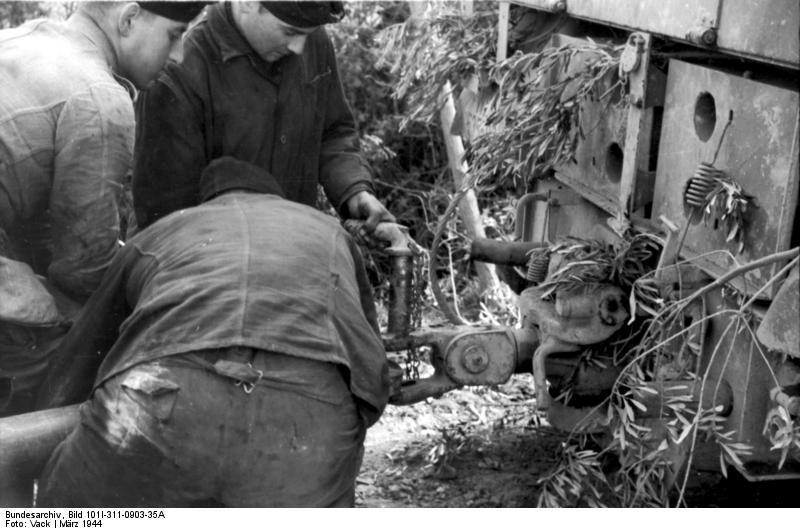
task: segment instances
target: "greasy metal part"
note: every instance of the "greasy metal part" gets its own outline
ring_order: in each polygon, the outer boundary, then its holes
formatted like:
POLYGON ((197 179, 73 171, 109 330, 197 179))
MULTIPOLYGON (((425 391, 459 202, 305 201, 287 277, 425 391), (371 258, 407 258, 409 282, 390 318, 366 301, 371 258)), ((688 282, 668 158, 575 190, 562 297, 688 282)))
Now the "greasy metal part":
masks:
POLYGON ((430 348, 430 356, 429 360, 434 369, 434 375, 427 378, 405 382, 397 392, 390 397, 390 403, 397 405, 407 405, 422 401, 430 397, 436 398, 451 390, 458 388, 460 385, 448 377, 444 368, 444 359, 443 355, 450 341, 459 334, 471 330, 471 326, 453 326, 444 328, 424 328, 416 329, 403 336, 384 336, 384 346, 387 351, 398 351, 426 346, 430 348))
POLYGON ((544 339, 539 347, 535 352, 533 358, 532 365, 537 403, 537 408, 543 411, 549 408, 551 400, 547 384, 546 363, 549 356, 556 353, 573 352, 581 351, 581 347, 576 344, 562 341, 553 336, 544 335, 544 339))
POLYGON ((536 242, 526 242, 522 241, 510 242, 493 240, 481 238, 477 238, 471 241, 470 252, 470 258, 473 260, 503 265, 525 266, 528 262, 530 251, 546 246, 546 243, 536 242))
MULTIPOLYGON (((528 242, 534 240, 534 229, 538 219, 547 219, 562 206, 576 205, 585 202, 583 198, 573 190, 562 185, 551 179, 549 186, 542 186, 543 182, 549 179, 537 179, 535 184, 536 188, 546 188, 546 190, 533 193, 527 193, 517 202, 514 230, 514 240, 528 242), (537 202, 544 202, 544 208, 538 209, 534 207, 537 202)), ((549 234, 542 230, 539 240, 545 243, 553 239, 552 235, 557 227, 557 222, 548 222, 549 234)))
POLYGON ((545 280, 548 272, 550 260, 550 253, 548 249, 543 251, 535 252, 531 253, 528 264, 526 279, 534 284, 539 284, 545 280))
POLYGON ((520 309, 523 314, 538 326, 543 336, 552 336, 564 342, 584 346, 598 343, 607 339, 624 324, 628 316, 624 297, 621 289, 611 284, 587 291, 577 290, 573 293, 557 293, 562 299, 562 307, 570 307, 570 314, 581 315, 574 318, 564 318, 557 313, 555 303, 541 299, 542 291, 537 287, 526 289, 520 299, 520 309))
POLYGON ((703 46, 714 46, 717 42, 717 33, 715 29, 710 27, 704 27, 700 26, 692 29, 687 32, 685 38, 692 43, 703 46))
POLYGON ((393 255, 392 260, 392 271, 390 277, 389 303, 387 333, 393 335, 404 335, 410 331, 411 315, 410 311, 413 292, 413 264, 412 257, 408 255, 393 255))
POLYGON ((0 498, 4 501, 2 506, 12 506, 8 502, 26 502, 23 498, 27 493, 20 494, 20 490, 27 492, 32 491, 33 480, 39 475, 55 447, 65 438, 79 422, 79 404, 64 407, 0 418, 0 483, 0 498))
POLYGON ((495 385, 503 383, 508 380, 513 373, 517 364, 517 347, 515 338, 509 329, 493 329, 495 330, 471 331, 454 337, 448 345, 444 355, 444 363, 447 374, 452 380, 462 385, 495 385))
POLYGON ((539 346, 541 337, 537 329, 525 327, 523 328, 516 328, 510 331, 514 338, 516 346, 516 361, 515 373, 530 372, 529 366, 532 361, 535 351, 539 346))
POLYGON ((530 241, 533 239, 530 231, 533 224, 529 222, 534 212, 534 206, 536 202, 541 202, 548 203, 548 193, 526 193, 518 202, 516 208, 516 219, 514 228, 515 234, 515 240, 530 241))
MULTIPOLYGON (((664 107, 652 217, 664 216, 679 225, 688 217, 684 192, 701 163, 712 160, 718 148, 718 154, 713 166, 722 170, 755 197, 756 208, 748 208, 745 216, 744 249, 735 259, 743 264, 790 248, 800 186, 798 175, 798 118, 800 99, 797 91, 740 77, 726 72, 671 59, 667 87, 667 103, 664 107), (725 126, 732 114, 733 118, 726 132, 725 126)), ((710 224, 695 227, 687 233, 681 253, 712 276, 719 277, 729 271, 732 265, 728 254, 738 250, 736 242, 728 242, 726 230, 715 230, 710 224)), ((777 273, 781 264, 758 269, 730 280, 737 289, 753 293, 777 273)), ((764 298, 772 298, 778 289, 777 285, 763 293, 764 298)))
POLYGON ((800 312, 800 267, 796 266, 783 283, 775 297, 756 333, 760 342, 769 348, 789 355, 795 358, 800 358, 800 312))
POLYGON ((415 403, 431 397, 438 397, 447 392, 465 385, 495 385, 505 383, 519 366, 529 361, 533 351, 538 345, 538 334, 533 330, 511 330, 507 328, 464 326, 455 326, 444 328, 425 328, 413 331, 406 336, 388 337, 383 340, 387 351, 395 351, 426 346, 430 348, 430 362, 434 369, 434 376, 402 384, 399 391, 390 397, 390 404, 405 405, 415 403))
MULTIPOLYGON (((388 243, 381 251, 392 258, 392 270, 390 276, 390 285, 387 334, 392 335, 403 335, 408 333, 410 329, 411 313, 411 305, 413 294, 413 257, 418 246, 409 235, 408 228, 396 223, 382 222, 375 227, 375 237, 388 243)), ((359 220, 348 220, 344 222, 345 229, 361 244, 368 246, 366 237, 364 233, 364 222, 359 220)))
POLYGON ((546 362, 549 356, 556 353, 580 351, 583 346, 599 343, 607 339, 624 325, 628 315, 623 298, 622 290, 615 286, 610 285, 597 288, 557 293, 557 299, 561 298, 560 302, 543 300, 541 290, 535 287, 525 290, 520 298, 520 309, 526 320, 526 324, 538 327, 542 342, 534 354, 532 363, 537 399, 537 407, 542 410, 546 410, 551 402, 547 386, 546 362))

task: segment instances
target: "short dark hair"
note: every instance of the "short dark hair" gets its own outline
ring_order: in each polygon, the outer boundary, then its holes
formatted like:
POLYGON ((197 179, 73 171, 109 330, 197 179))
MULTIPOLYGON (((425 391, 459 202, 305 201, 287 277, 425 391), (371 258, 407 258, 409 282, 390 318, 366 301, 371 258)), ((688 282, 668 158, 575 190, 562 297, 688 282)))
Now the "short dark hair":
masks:
POLYGON ((198 16, 208 2, 180 1, 139 1, 138 3, 142 9, 163 17, 171 19, 180 22, 188 23, 198 16))
POLYGON ((340 1, 261 1, 261 5, 284 23, 300 28, 306 28, 319 26, 340 21, 345 15, 344 4, 340 1))

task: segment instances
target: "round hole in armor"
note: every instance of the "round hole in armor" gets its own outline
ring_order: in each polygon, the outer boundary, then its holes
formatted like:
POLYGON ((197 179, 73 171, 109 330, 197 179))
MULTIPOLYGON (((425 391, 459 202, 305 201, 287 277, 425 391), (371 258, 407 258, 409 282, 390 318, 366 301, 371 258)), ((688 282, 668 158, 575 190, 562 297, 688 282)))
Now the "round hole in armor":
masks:
POLYGON ((714 131, 716 123, 716 107, 714 98, 709 92, 702 92, 697 98, 694 111, 694 125, 696 134, 701 141, 706 142, 712 135, 714 131))
POLYGON ((616 183, 620 182, 623 164, 623 151, 618 143, 615 142, 610 144, 606 152, 605 161, 605 171, 609 180, 616 183))

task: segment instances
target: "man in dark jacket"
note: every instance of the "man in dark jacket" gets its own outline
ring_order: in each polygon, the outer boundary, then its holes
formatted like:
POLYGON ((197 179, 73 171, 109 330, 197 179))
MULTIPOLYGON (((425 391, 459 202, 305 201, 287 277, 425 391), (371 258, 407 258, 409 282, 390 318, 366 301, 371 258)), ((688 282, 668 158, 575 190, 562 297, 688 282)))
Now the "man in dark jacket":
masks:
POLYGON ((229 155, 270 171, 284 190, 287 199, 311 206, 316 205, 320 183, 331 203, 344 218, 365 219, 368 233, 380 222, 394 219, 373 194, 371 172, 359 152, 359 142, 353 116, 344 97, 333 47, 323 25, 338 21, 344 14, 342 2, 284 2, 235 2, 216 5, 208 10, 207 17, 187 34, 182 63, 169 65, 162 76, 140 96, 137 108, 137 134, 133 192, 138 224, 141 228, 176 210, 195 205, 199 201, 197 175, 213 159, 229 155))
POLYGON ((75 358, 108 351, 99 369, 91 399, 82 407, 80 425, 57 447, 40 480, 39 506, 352 506, 366 428, 376 421, 388 401, 387 361, 379 333, 373 301, 358 248, 333 218, 306 206, 280 198, 281 189, 265 171, 232 158, 213 161, 200 180, 202 205, 173 213, 131 238, 115 258, 101 285, 61 345, 75 358))

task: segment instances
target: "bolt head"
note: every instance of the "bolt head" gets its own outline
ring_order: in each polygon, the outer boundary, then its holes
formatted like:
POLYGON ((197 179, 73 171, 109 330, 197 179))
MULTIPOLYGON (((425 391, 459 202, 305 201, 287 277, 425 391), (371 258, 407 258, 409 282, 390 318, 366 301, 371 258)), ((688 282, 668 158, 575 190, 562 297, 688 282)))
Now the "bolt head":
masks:
POLYGON ((702 32, 701 41, 704 45, 711 46, 716 45, 717 38, 717 34, 715 30, 711 28, 709 28, 702 32))
POLYGON ((477 346, 470 346, 464 353, 462 357, 462 364, 465 369, 471 373, 476 374, 483 372, 488 367, 489 361, 488 354, 481 348, 477 346))

